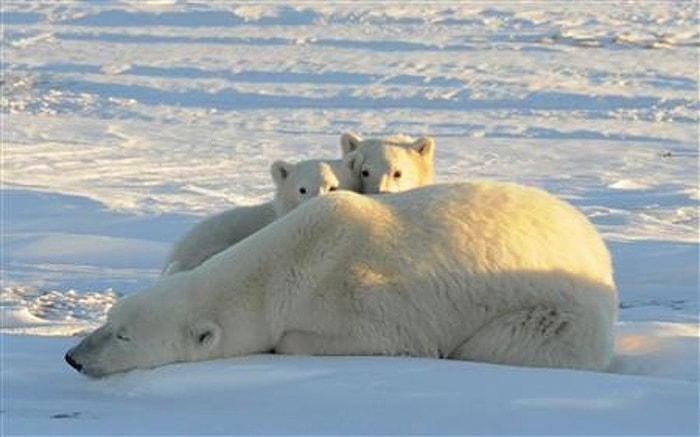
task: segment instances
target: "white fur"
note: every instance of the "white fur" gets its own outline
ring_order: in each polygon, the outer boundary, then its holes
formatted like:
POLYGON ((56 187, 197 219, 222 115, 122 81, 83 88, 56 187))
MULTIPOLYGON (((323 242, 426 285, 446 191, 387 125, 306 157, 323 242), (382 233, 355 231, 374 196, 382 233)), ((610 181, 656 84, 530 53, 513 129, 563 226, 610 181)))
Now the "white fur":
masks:
POLYGON ((270 171, 276 187, 274 200, 260 205, 239 207, 216 214, 200 222, 175 243, 166 261, 163 271, 164 276, 191 269, 196 267, 215 254, 237 243, 311 198, 339 189, 359 190, 359 180, 347 170, 340 161, 306 160, 294 164, 283 161, 277 161, 271 165, 270 171))
POLYGON ((198 268, 159 280, 148 290, 119 302, 110 312, 107 323, 66 355, 88 375, 99 376, 132 368, 272 351, 292 354, 397 355, 440 357, 519 365, 604 370, 613 356, 613 326, 616 316, 616 291, 609 252, 591 223, 572 206, 538 189, 487 181, 429 186, 397 194, 365 196, 346 191, 319 197, 303 205, 247 239, 208 260, 198 268), (128 340, 115 339, 118 332, 128 340))
POLYGON ((398 192, 433 183, 434 172, 433 167, 435 142, 431 137, 422 137, 415 139, 409 136, 400 135, 383 138, 375 138, 363 139, 352 133, 344 133, 341 137, 341 147, 345 164, 356 176, 360 181, 360 192, 370 194, 393 192, 398 192))

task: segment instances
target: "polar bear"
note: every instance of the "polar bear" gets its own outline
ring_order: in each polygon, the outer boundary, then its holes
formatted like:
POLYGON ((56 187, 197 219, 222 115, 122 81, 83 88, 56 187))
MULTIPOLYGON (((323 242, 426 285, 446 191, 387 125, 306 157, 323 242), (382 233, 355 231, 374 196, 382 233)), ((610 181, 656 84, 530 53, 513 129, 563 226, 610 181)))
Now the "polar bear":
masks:
POLYGON ((65 357, 69 364, 86 375, 98 377, 135 368, 147 368, 174 362, 194 361, 275 351, 284 354, 400 355, 470 360, 515 365, 604 370, 611 364, 617 296, 609 252, 593 225, 574 207, 539 189, 490 181, 430 185, 401 193, 367 196, 347 191, 316 197, 246 239, 211 258, 197 268, 160 279, 147 290, 119 301, 109 312, 106 323, 69 350, 65 357))
POLYGON ((341 135, 341 147, 344 161, 348 167, 360 180, 360 193, 372 194, 403 191, 432 183, 434 175, 433 167, 435 143, 434 139, 430 137, 421 137, 416 139, 405 135, 399 135, 383 138, 373 138, 363 139, 353 133, 348 132, 341 135))
POLYGON ((175 243, 166 260, 163 271, 164 276, 195 268, 213 255, 235 244, 293 209, 303 202, 317 196, 340 189, 359 190, 359 179, 347 170, 341 160, 308 160, 295 163, 277 161, 272 164, 270 171, 276 187, 274 200, 260 205, 237 207, 212 216, 200 222, 175 243))

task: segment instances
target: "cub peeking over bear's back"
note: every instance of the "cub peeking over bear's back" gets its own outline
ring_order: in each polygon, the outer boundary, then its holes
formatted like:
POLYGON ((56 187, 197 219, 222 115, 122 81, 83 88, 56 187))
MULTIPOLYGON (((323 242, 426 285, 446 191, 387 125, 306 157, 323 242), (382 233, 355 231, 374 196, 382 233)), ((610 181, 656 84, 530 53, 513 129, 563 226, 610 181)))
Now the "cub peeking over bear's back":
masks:
POLYGON ((359 179, 361 193, 370 194, 404 191, 432 183, 434 175, 433 167, 435 143, 431 137, 421 137, 416 139, 405 135, 399 135, 382 138, 373 138, 363 139, 349 131, 341 136, 341 146, 345 164, 359 179))
POLYGON ((301 161, 295 164, 279 160, 272 165, 270 170, 276 189, 273 201, 258 205, 238 207, 210 216, 199 223, 176 242, 168 257, 163 269, 163 275, 167 276, 180 271, 193 269, 214 255, 233 245, 286 214, 309 199, 341 189, 365 193, 396 192, 414 188, 433 182, 433 154, 435 143, 431 137, 413 138, 401 135, 391 137, 362 139, 351 133, 344 133, 341 138, 342 160, 313 160, 301 161))
POLYGON ((344 189, 357 191, 358 187, 355 177, 343 169, 343 163, 339 161, 307 160, 294 164, 279 160, 271 165, 270 171, 276 187, 274 200, 258 205, 237 207, 209 217, 199 223, 176 242, 168 257, 163 270, 163 275, 167 276, 178 272, 195 268, 212 256, 237 243, 290 211, 308 199, 340 189, 344 189))

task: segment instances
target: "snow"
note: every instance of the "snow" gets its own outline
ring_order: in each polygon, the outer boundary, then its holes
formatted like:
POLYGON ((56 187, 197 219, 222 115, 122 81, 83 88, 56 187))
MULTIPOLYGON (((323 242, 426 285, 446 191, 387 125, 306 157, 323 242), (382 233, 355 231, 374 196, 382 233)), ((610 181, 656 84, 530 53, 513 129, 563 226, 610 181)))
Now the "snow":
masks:
POLYGON ((173 1, 3 2, 1 57, 2 223, 1 434, 600 434, 698 434, 699 265, 698 172, 698 11, 696 2, 678 0, 638 2, 447 2, 394 4, 299 2, 185 2, 173 1), (615 363, 608 373, 522 368, 453 361, 379 357, 291 357, 266 355, 166 366, 91 381, 64 364, 63 353, 103 320, 106 311, 119 297, 134 293, 156 280, 170 245, 200 218, 227 208, 270 200, 272 189, 268 168, 275 159, 338 158, 340 134, 346 130, 369 136, 430 134, 436 138, 436 175, 439 183, 476 177, 515 181, 543 187, 574 203, 597 225, 612 250, 620 296, 615 363))
POLYGON ((17 358, 21 353, 29 356, 52 355, 57 357, 72 343, 66 339, 51 341, 38 337, 26 339, 11 336, 6 347, 18 351, 9 358, 6 392, 11 398, 4 422, 9 431, 69 435, 103 433, 118 435, 129 433, 170 435, 177 434, 456 434, 620 434, 635 435, 688 433, 696 427, 697 387, 692 383, 672 379, 541 369, 529 369, 453 361, 402 358, 255 356, 192 364, 178 364, 145 371, 135 371, 100 380, 85 381, 66 366, 46 366, 37 361, 17 358), (36 381, 50 379, 51 383, 40 389, 42 401, 37 400, 36 381))

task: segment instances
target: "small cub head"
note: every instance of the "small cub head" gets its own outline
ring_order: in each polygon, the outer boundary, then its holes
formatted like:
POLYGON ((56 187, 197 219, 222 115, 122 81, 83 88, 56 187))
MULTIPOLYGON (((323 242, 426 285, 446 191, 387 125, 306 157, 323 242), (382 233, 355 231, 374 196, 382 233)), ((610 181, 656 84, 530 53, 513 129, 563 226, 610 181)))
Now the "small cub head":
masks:
POLYGON ((358 181, 354 174, 347 170, 340 161, 307 160, 296 163, 290 163, 283 161, 277 161, 271 165, 271 174, 276 185, 275 206, 278 216, 284 215, 305 201, 340 189, 358 190, 358 181))
POLYGON ((433 165, 435 142, 431 137, 421 137, 416 139, 401 135, 392 137, 363 139, 352 133, 344 133, 341 138, 341 145, 343 156, 343 164, 360 182, 360 192, 368 194, 404 191, 424 185, 432 183, 433 179, 433 165))

